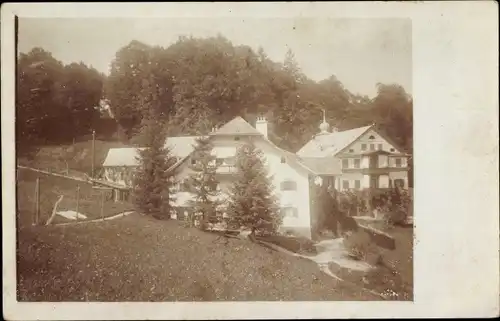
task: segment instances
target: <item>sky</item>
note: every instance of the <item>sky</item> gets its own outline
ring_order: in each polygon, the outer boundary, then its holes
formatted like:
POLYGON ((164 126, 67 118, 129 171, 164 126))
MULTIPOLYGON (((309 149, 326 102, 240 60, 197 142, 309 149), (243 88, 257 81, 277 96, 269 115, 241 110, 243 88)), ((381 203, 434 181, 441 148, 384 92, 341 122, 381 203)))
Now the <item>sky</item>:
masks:
POLYGON ((334 75, 352 92, 375 97, 377 83, 397 83, 403 86, 408 93, 412 94, 412 44, 411 19, 356 18, 343 19, 311 18, 254 18, 248 19, 232 18, 25 18, 19 18, 18 48, 19 52, 28 52, 34 47, 41 47, 51 52, 55 58, 66 64, 81 61, 107 74, 115 53, 134 39, 150 45, 158 45, 166 47, 173 43, 182 35, 198 37, 207 37, 221 34, 227 38, 235 45, 247 45, 256 50, 261 46, 273 61, 283 61, 286 51, 290 49, 294 52, 296 60, 304 73, 313 80, 319 81, 334 75))

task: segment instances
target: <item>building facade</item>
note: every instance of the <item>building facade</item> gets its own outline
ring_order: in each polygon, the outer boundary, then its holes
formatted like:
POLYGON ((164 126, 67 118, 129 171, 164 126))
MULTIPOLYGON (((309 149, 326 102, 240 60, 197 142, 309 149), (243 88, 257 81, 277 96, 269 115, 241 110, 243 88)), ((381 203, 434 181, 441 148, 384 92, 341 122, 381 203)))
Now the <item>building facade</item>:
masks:
MULTIPOLYGON (((216 159, 217 167, 216 173, 220 201, 226 201, 235 179, 236 167, 236 155, 238 148, 250 141, 261 151, 272 183, 274 193, 278 200, 283 219, 281 230, 310 238, 312 222, 315 222, 311 208, 311 184, 327 184, 339 191, 388 188, 393 186, 408 187, 408 156, 387 139, 377 132, 373 125, 345 131, 330 131, 328 125, 324 120, 320 127, 320 133, 316 135, 295 154, 281 149, 268 139, 268 124, 265 118, 258 118, 254 127, 240 117, 236 118, 208 134, 213 146, 212 152, 216 159)), ((192 203, 194 196, 186 188, 185 180, 194 173, 193 166, 195 161, 193 154, 198 136, 185 136, 183 137, 168 137, 165 144, 176 158, 173 197, 173 218, 182 219, 192 213, 192 203)), ((134 173, 138 165, 138 148, 115 148, 110 150, 103 164, 103 179, 111 183, 131 187, 134 173)), ((226 216, 225 207, 223 202, 220 209, 226 216)))

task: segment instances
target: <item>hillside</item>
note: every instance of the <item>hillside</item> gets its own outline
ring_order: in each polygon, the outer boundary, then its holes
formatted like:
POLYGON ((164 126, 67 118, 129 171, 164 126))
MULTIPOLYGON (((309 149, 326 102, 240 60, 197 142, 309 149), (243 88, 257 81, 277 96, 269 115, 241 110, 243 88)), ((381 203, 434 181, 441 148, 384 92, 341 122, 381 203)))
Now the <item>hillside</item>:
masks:
MULTIPOLYGON (((49 169, 54 172, 65 172, 66 168, 66 164, 65 159, 67 159, 70 172, 73 171, 90 174, 92 167, 92 140, 85 140, 71 144, 42 146, 30 157, 22 156, 18 158, 18 164, 45 170, 49 169)), ((111 141, 95 140, 95 149, 94 164, 96 171, 101 167, 110 148, 129 147, 129 145, 115 141, 111 141)))
POLYGON ((42 228, 27 227, 19 231, 18 288, 18 301, 215 301, 228 300, 232 301, 321 300, 381 300, 379 298, 347 284, 335 280, 320 271, 315 263, 283 254, 244 240, 219 238, 213 234, 183 227, 176 221, 161 221, 135 214, 118 220, 65 227, 50 226, 42 228))

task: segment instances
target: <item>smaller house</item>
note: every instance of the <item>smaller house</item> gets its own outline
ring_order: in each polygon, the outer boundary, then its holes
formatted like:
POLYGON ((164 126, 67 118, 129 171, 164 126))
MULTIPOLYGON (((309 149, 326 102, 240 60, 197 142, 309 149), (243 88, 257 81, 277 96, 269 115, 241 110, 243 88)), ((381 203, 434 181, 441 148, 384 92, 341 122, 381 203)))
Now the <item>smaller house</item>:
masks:
POLYGON ((343 131, 331 130, 329 125, 324 119, 320 126, 320 131, 296 153, 304 164, 310 168, 328 184, 338 191, 373 189, 383 189, 397 186, 408 189, 408 159, 410 155, 406 153, 389 138, 378 131, 373 124, 368 126, 343 131))

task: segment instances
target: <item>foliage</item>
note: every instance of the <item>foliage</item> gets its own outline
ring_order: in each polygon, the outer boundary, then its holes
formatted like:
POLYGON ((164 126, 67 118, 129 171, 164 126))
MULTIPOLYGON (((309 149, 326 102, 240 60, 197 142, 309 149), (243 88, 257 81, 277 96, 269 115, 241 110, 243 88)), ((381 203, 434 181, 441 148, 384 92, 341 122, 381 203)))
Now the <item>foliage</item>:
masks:
POLYGON ((141 122, 147 112, 141 92, 146 85, 157 89, 158 120, 166 125, 168 135, 203 135, 213 127, 227 122, 237 116, 253 119, 258 114, 265 114, 271 123, 269 136, 278 146, 293 151, 298 150, 315 134, 322 115, 321 109, 326 109, 327 121, 333 126, 340 130, 376 123, 381 131, 385 133, 404 149, 411 152, 412 140, 412 98, 398 84, 377 84, 378 94, 373 99, 351 92, 333 75, 317 83, 304 75, 290 49, 282 62, 271 61, 262 48, 255 52, 248 46, 233 44, 221 35, 209 38, 181 37, 169 47, 153 47, 135 40, 118 50, 111 64, 110 76, 106 77, 80 63, 64 66, 43 49, 37 48, 26 54, 21 54, 18 63, 17 135, 23 139, 19 147, 26 148, 31 144, 60 140, 60 131, 70 134, 63 137, 69 139, 87 133, 93 128, 102 128, 97 106, 101 97, 105 97, 118 124, 116 129, 125 142, 140 132, 141 122), (100 94, 104 83, 104 95, 100 94))
POLYGON ((362 229, 359 229, 355 232, 351 232, 346 234, 343 241, 344 245, 350 256, 354 258, 354 259, 367 261, 369 264, 374 265, 378 264, 380 260, 380 251, 376 245, 373 242, 370 236, 367 232, 362 229))
POLYGON ((333 232, 333 236, 337 236, 339 229, 339 223, 340 217, 342 214, 336 199, 332 194, 328 187, 323 184, 322 186, 314 185, 312 189, 312 208, 314 212, 315 223, 314 225, 314 234, 318 235, 325 231, 333 232))
POLYGON ((365 198, 366 200, 366 195, 362 192, 355 191, 351 191, 343 191, 338 193, 339 205, 341 211, 345 213, 349 216, 356 216, 366 212, 367 210, 366 203, 365 198))
POLYGON ((34 48, 29 52, 20 54, 17 65, 16 112, 16 131, 18 146, 25 148, 31 145, 43 144, 55 142, 66 142, 90 132, 94 123, 99 117, 98 105, 102 94, 104 75, 82 63, 72 63, 65 66, 48 52, 40 48, 34 48))
POLYGON ((411 195, 408 190, 402 189, 395 187, 384 194, 380 196, 374 200, 376 205, 377 210, 382 213, 385 223, 389 226, 401 225, 405 225, 408 217, 412 213, 413 209, 413 201, 411 195))
POLYGON ((216 176, 217 165, 216 158, 212 153, 213 146, 209 137, 203 137, 197 140, 197 145, 191 159, 191 168, 194 172, 187 180, 186 184, 187 188, 194 196, 193 211, 201 216, 200 223, 200 228, 205 229, 208 223, 213 223, 217 222, 217 207, 219 204, 218 198, 219 194, 218 187, 218 182, 216 176))
POLYGON ((231 223, 244 228, 250 229, 253 235, 257 232, 264 233, 276 233, 281 223, 281 214, 278 210, 277 200, 274 194, 270 179, 262 157, 262 153, 253 143, 249 142, 239 148, 237 152, 235 182, 231 190, 228 211, 231 223))
POLYGON ((143 100, 144 104, 148 105, 149 112, 146 117, 142 119, 140 133, 145 144, 146 148, 139 150, 139 167, 134 176, 134 200, 138 208, 146 214, 159 218, 170 218, 171 204, 172 199, 171 190, 174 183, 174 172, 171 168, 175 162, 175 158, 171 156, 170 150, 164 146, 165 141, 164 128, 162 123, 158 121, 157 112, 155 108, 156 98, 154 88, 149 87, 149 91, 145 88, 143 100))
POLYGON ((193 135, 207 132, 213 126, 225 123, 236 116, 252 119, 258 114, 265 114, 272 125, 269 136, 279 147, 295 151, 306 143, 316 131, 322 116, 321 109, 325 109, 329 123, 340 130, 376 123, 386 133, 405 149, 411 151, 412 119, 412 100, 401 86, 393 84, 378 84, 378 95, 373 99, 348 91, 334 75, 320 82, 314 82, 303 74, 291 50, 287 52, 283 62, 272 62, 261 47, 256 53, 248 46, 234 45, 222 36, 208 38, 180 37, 178 41, 166 48, 148 46, 137 41, 133 41, 118 51, 113 61, 110 75, 106 82, 106 95, 120 123, 130 136, 139 126, 141 114, 145 110, 140 104, 139 94, 143 79, 151 75, 155 86, 162 89, 159 99, 163 115, 162 120, 169 125, 169 135, 193 135))

